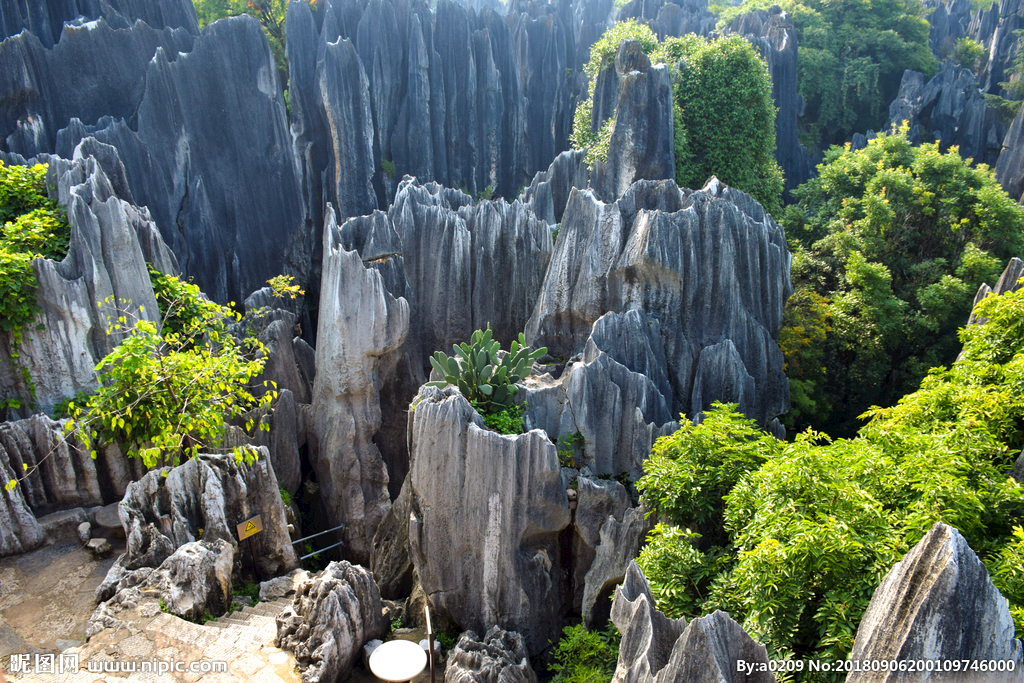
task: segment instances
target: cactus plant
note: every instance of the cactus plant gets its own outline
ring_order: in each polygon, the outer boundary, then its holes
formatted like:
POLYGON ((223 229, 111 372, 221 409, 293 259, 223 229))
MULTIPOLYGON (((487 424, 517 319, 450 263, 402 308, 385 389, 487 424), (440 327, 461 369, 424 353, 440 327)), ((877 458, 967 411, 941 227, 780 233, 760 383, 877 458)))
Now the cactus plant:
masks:
POLYGON ((487 329, 474 331, 469 344, 464 343, 453 345, 453 357, 438 350, 430 359, 431 365, 443 380, 428 382, 430 386, 441 388, 450 384, 458 387, 461 393, 482 413, 491 413, 507 409, 512 406, 517 389, 515 385, 529 374, 535 359, 544 355, 548 350, 544 347, 531 352, 525 342, 524 334, 520 333, 518 340, 512 342, 510 350, 499 359, 500 343, 492 338, 492 331, 488 325, 487 329))

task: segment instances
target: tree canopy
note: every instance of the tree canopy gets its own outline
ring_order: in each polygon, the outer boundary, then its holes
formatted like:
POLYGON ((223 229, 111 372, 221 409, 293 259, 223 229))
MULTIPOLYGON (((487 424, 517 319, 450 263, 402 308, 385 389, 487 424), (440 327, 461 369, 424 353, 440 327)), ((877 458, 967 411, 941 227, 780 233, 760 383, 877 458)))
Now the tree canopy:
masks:
POLYGON ((993 285, 1007 259, 1020 253, 1024 243, 1024 209, 1005 194, 986 165, 971 167, 954 146, 943 155, 934 143, 915 147, 907 141, 904 130, 878 136, 864 149, 832 148, 818 168, 819 175, 794 192, 799 204, 789 207, 783 220, 793 256, 794 297, 789 302, 780 338, 793 391, 794 413, 788 417, 791 427, 813 425, 835 436, 851 436, 857 429, 857 416, 873 405, 890 405, 915 388, 931 367, 951 363, 960 349, 956 330, 968 320, 973 295, 983 281, 993 285))

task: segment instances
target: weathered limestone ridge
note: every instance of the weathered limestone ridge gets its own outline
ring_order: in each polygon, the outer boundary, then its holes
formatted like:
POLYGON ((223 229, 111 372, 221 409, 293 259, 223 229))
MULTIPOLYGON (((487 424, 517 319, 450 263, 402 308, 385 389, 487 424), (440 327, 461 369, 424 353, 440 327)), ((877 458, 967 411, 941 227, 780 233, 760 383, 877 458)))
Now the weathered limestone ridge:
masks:
POLYGON ((345 250, 332 206, 328 206, 324 231, 323 262, 316 364, 317 371, 313 389, 314 429, 318 443, 311 463, 316 471, 328 522, 332 525, 345 524, 342 534, 345 555, 363 564, 368 564, 370 544, 377 527, 390 505, 387 488, 389 478, 383 459, 373 439, 381 425, 380 391, 393 372, 399 359, 397 352, 409 334, 409 303, 403 298, 395 298, 388 292, 379 271, 364 266, 358 252, 345 250))

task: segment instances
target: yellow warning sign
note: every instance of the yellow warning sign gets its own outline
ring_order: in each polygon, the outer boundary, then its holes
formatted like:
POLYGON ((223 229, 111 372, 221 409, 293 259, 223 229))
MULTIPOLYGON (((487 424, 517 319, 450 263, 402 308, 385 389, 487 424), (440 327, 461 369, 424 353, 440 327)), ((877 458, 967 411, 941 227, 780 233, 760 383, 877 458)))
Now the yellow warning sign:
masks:
POLYGON ((263 530, 261 517, 258 515, 237 525, 237 529, 239 540, 243 540, 263 530))

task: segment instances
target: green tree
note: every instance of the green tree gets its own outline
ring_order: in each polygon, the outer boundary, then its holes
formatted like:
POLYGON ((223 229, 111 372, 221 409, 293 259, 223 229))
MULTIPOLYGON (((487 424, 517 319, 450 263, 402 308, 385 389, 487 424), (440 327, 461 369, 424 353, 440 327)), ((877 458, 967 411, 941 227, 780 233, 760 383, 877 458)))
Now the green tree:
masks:
MULTIPOLYGON (((238 314, 205 298, 196 286, 173 277, 153 273, 155 288, 161 309, 161 322, 155 325, 146 320, 134 320, 121 309, 108 319, 110 333, 128 333, 126 338, 97 365, 101 385, 82 405, 71 404, 68 411, 73 419, 66 423, 66 430, 79 436, 93 451, 106 443, 116 443, 128 457, 139 457, 150 467, 162 460, 177 464, 182 456, 191 457, 218 449, 230 420, 241 418, 251 409, 269 406, 278 393, 272 389, 256 399, 249 391, 249 383, 261 373, 266 359, 257 353, 261 345, 253 339, 237 340, 228 329, 228 323, 240 320, 238 314)), ((128 303, 108 300, 103 304, 109 308, 128 303)), ((247 429, 253 429, 253 421, 248 419, 247 429)), ((244 454, 236 448, 237 458, 244 454)))
POLYGON ((931 367, 951 363, 960 349, 955 331, 967 320, 973 294, 982 282, 993 283, 1006 259, 1021 252, 1024 241, 1024 209, 1007 197, 984 164, 973 169, 954 147, 943 155, 933 143, 914 148, 906 139, 904 131, 881 135, 862 150, 831 148, 819 168, 819 175, 794 192, 800 203, 788 209, 783 220, 794 256, 792 274, 796 291, 780 334, 789 372, 795 372, 799 415, 790 416, 790 423, 801 428, 811 423, 833 435, 852 436, 859 424, 856 417, 875 404, 888 405, 915 388, 931 367), (791 342, 805 334, 810 313, 818 333, 825 331, 824 343, 813 348, 791 342), (812 296, 820 304, 814 312, 798 309, 812 296), (802 362, 808 353, 814 358, 812 367, 802 362))
POLYGON ((828 2, 821 0, 747 0, 737 7, 727 9, 720 15, 719 28, 727 26, 740 14, 778 4, 792 17, 798 40, 798 84, 807 106, 800 122, 800 133, 805 146, 822 148, 845 141, 854 133, 872 129, 878 130, 884 123, 888 106, 897 93, 905 69, 934 73, 935 61, 929 47, 929 26, 924 17, 924 8, 918 0, 886 0, 871 2, 864 0, 844 0, 828 2))
POLYGON ((770 212, 779 211, 783 180, 782 172, 773 156, 775 147, 775 110, 771 94, 771 82, 765 63, 747 41, 735 35, 709 40, 693 35, 668 39, 660 45, 649 27, 634 20, 615 23, 591 48, 591 57, 584 70, 590 82, 588 96, 578 104, 570 140, 576 148, 588 148, 587 163, 606 159, 615 120, 613 116, 595 128, 592 124, 593 97, 598 75, 604 70, 614 68, 614 59, 622 40, 637 40, 653 62, 666 62, 673 71, 676 180, 681 187, 699 187, 713 174, 723 182, 751 194, 770 212))

